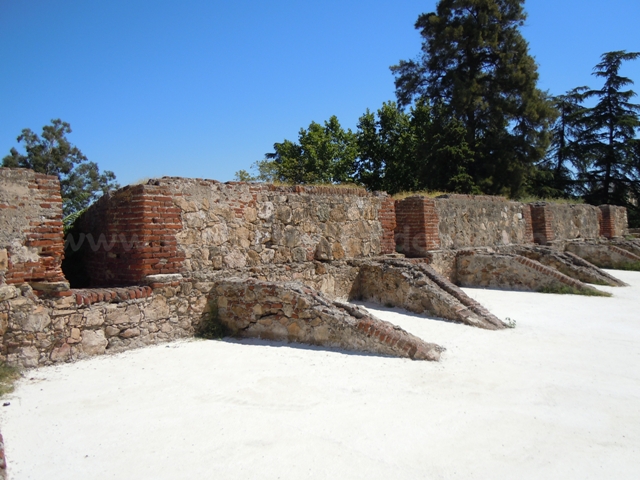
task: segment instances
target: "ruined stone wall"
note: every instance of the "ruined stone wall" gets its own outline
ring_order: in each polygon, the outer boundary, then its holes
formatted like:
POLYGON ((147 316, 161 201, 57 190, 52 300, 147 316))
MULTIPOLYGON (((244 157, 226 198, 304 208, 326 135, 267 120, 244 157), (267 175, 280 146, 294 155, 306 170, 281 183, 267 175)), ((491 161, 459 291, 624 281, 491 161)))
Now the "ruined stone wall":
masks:
POLYGON ((533 241, 529 206, 518 202, 509 201, 501 197, 461 195, 446 195, 435 199, 437 212, 440 219, 439 228, 440 241, 443 248, 457 248, 491 246, 529 243, 533 241))
POLYGON ((188 276, 206 276, 221 270, 268 265, 302 263, 315 260, 328 261, 373 256, 394 251, 393 230, 395 218, 393 201, 384 193, 371 194, 362 189, 329 187, 292 187, 230 182, 225 184, 212 180, 172 178, 166 177, 143 185, 126 187, 102 199, 82 217, 77 234, 85 236, 82 253, 91 285, 137 284, 148 275, 180 272, 188 276), (94 247, 103 238, 103 246, 94 247))
POLYGON ((601 212, 600 235, 608 239, 622 237, 628 235, 628 226, 627 211, 625 207, 609 205, 601 205, 599 208, 601 212))
POLYGON ((190 274, 204 275, 217 270, 277 264, 301 263, 314 260, 327 261, 374 256, 385 251, 385 225, 391 225, 392 205, 387 194, 370 194, 364 190, 332 187, 293 187, 243 183, 221 183, 207 180, 164 178, 157 183, 168 188, 182 215, 182 229, 176 236, 180 248, 185 254, 184 271, 190 274))
POLYGON ((529 243, 533 241, 529 206, 521 203, 508 201, 501 197, 458 195, 445 195, 438 198, 412 197, 396 202, 396 241, 401 252, 411 256, 424 256, 428 250, 491 246, 521 243, 529 243))
POLYGON ((153 289, 149 287, 135 287, 111 289, 73 290, 71 295, 60 298, 37 298, 27 284, 18 287, 8 286, 0 288, 0 333, 3 338, 0 353, 0 360, 24 367, 32 367, 73 360, 108 352, 116 352, 184 337, 193 336, 194 329, 207 309, 207 296, 212 284, 174 282, 165 284, 153 289))
POLYGON ((85 272, 92 286, 132 285, 138 284, 148 275, 177 273, 181 270, 185 254, 179 249, 175 235, 182 227, 181 212, 170 195, 167 188, 154 185, 136 185, 125 187, 101 198, 78 220, 76 229, 73 233, 74 243, 80 248, 76 261, 84 264, 85 272))
POLYGON ((60 282, 64 280, 61 267, 64 250, 62 215, 62 202, 60 194, 60 186, 57 177, 44 175, 25 169, 0 168, 0 283, 15 284, 26 282, 60 282))
POLYGON ((361 308, 329 299, 309 288, 297 283, 272 283, 253 279, 231 278, 219 281, 212 292, 219 320, 237 336, 256 337, 282 341, 298 342, 401 357, 407 357, 418 360, 438 360, 443 347, 428 343, 387 322, 377 319, 361 308))
POLYGON ((578 239, 594 239, 600 236, 600 221, 601 213, 599 208, 590 205, 576 204, 557 204, 545 202, 536 202, 531 205, 533 230, 535 242, 542 245, 578 239))
POLYGON ((456 263, 457 271, 456 276, 460 286, 468 287, 501 288, 510 290, 541 291, 545 289, 558 290, 569 287, 578 291, 589 292, 593 294, 599 293, 596 289, 532 259, 517 255, 510 255, 472 251, 463 251, 458 254, 456 263))

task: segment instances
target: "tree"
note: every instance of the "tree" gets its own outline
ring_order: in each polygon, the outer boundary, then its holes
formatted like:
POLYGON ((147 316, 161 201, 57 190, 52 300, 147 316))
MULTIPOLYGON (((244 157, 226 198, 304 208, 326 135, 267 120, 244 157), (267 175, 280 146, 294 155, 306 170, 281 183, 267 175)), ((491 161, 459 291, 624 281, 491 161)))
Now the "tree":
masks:
POLYGON ((394 102, 385 102, 375 114, 367 110, 359 119, 357 129, 358 158, 356 162, 356 180, 370 190, 379 190, 386 191, 392 194, 403 190, 413 190, 417 188, 417 178, 415 170, 415 138, 411 124, 411 117, 405 113, 397 109, 394 102))
POLYGON ((534 194, 543 198, 571 197, 577 195, 575 172, 583 169, 584 160, 588 155, 580 141, 583 135, 585 126, 585 116, 588 110, 583 104, 585 93, 590 87, 576 87, 567 93, 550 98, 554 107, 558 112, 558 116, 551 129, 551 144, 546 156, 538 165, 538 172, 532 183, 531 189, 534 194))
POLYGON ((437 107, 433 108, 420 99, 407 113, 398 109, 395 103, 387 102, 374 114, 368 110, 359 120, 357 133, 359 152, 356 179, 370 190, 384 190, 392 194, 402 191, 433 190, 442 190, 469 193, 474 191, 473 182, 467 171, 468 165, 472 159, 459 121, 449 117, 437 107))
POLYGON ((390 68, 395 76, 396 95, 400 106, 406 107, 417 99, 433 104, 440 103, 443 114, 460 121, 465 133, 465 141, 473 157, 468 171, 478 189, 486 193, 495 194, 508 194, 515 198, 522 194, 528 179, 534 172, 534 164, 542 159, 548 145, 548 128, 555 115, 554 110, 544 93, 535 87, 538 77, 536 64, 528 52, 528 45, 519 32, 526 18, 523 8, 524 0, 439 0, 436 12, 420 15, 415 25, 423 37, 422 54, 417 60, 403 61, 390 68))
MULTIPOLYGON (((262 179, 289 183, 302 184, 325 183, 351 183, 354 170, 354 162, 358 153, 355 134, 350 129, 344 130, 341 126, 336 116, 332 116, 323 126, 313 121, 307 129, 300 129, 298 137, 298 143, 285 139, 282 143, 274 143, 274 152, 265 154, 265 160, 254 164, 263 175, 262 179)), ((261 179, 257 177, 246 176, 245 173, 238 172, 235 177, 249 179, 261 179)))
POLYGON ((631 103, 631 99, 637 94, 631 90, 621 90, 634 82, 630 79, 618 74, 623 61, 635 60, 640 56, 640 52, 615 51, 602 54, 601 61, 594 69, 594 75, 604 79, 604 86, 598 90, 589 90, 584 93, 585 99, 594 98, 598 101, 593 108, 587 109, 582 120, 584 127, 580 137, 581 148, 584 153, 584 159, 582 163, 577 164, 585 198, 592 204, 614 204, 631 206, 630 195, 636 198, 640 183, 640 172, 639 141, 636 137, 636 132, 640 126, 640 105, 631 103))
POLYGON ((72 132, 70 124, 59 119, 53 119, 50 125, 44 125, 41 137, 29 129, 23 129, 21 134, 17 137, 17 141, 25 143, 25 154, 19 153, 15 148, 11 148, 10 154, 3 158, 2 166, 12 168, 28 168, 40 173, 57 176, 60 181, 64 215, 68 216, 85 208, 110 189, 118 188, 113 172, 107 171, 100 173, 96 163, 88 161, 87 157, 76 147, 67 140, 66 135, 72 132))

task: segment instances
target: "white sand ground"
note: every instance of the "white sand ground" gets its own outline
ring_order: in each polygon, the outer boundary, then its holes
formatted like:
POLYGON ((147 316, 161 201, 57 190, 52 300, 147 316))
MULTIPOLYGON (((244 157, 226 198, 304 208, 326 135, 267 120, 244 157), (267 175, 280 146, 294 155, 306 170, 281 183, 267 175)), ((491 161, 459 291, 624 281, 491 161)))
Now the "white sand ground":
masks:
POLYGON ((490 479, 640 479, 640 273, 611 272, 632 284, 629 288, 602 288, 615 294, 613 298, 604 298, 466 289, 496 315, 517 320, 517 329, 495 332, 403 314, 390 309, 372 309, 376 314, 448 349, 439 364, 253 341, 186 341, 32 371, 8 399, 12 405, 0 408, 1 430, 4 435, 11 479, 154 479, 432 479, 467 478, 490 479))

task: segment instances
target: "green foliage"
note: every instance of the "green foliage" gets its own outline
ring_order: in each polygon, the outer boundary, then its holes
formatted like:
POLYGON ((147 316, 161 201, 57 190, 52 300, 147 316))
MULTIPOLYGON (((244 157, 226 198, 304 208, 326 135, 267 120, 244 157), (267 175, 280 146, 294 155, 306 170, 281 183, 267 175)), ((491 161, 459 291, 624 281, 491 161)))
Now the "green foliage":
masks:
POLYGON ((625 263, 616 265, 615 269, 619 270, 632 271, 640 271, 640 262, 630 262, 632 261, 625 263))
POLYGON ((343 183, 351 181, 357 151, 356 138, 349 128, 345 131, 341 126, 336 116, 332 116, 323 126, 313 121, 307 129, 300 129, 297 143, 287 140, 274 144, 274 152, 266 154, 265 159, 257 164, 258 169, 267 173, 262 177, 285 183, 303 184, 332 183, 343 183))
MULTIPOLYGON (((515 198, 523 192, 535 170, 534 166, 544 155, 549 142, 548 129, 556 114, 545 94, 536 87, 538 76, 535 61, 528 53, 528 46, 519 31, 526 18, 522 5, 525 0, 440 0, 436 12, 420 15, 415 25, 423 37, 422 54, 417 60, 403 61, 390 68, 395 75, 396 95, 401 106, 408 106, 418 98, 427 103, 436 99, 441 105, 438 115, 457 119, 472 161, 465 161, 458 178, 462 189, 473 189, 489 194, 505 194, 515 198)), ((457 149, 461 145, 454 134, 443 138, 440 149, 457 149)))
POLYGON ((63 233, 65 237, 70 233, 73 228, 76 221, 88 208, 83 208, 72 213, 68 215, 63 218, 63 233))
POLYGON ((196 329, 195 336, 199 338, 214 340, 220 339, 228 334, 227 330, 220 320, 219 317, 217 301, 215 300, 209 302, 208 309, 202 316, 200 323, 196 329))
POLYGON ((2 396, 13 391, 14 387, 14 383, 20 376, 19 370, 15 367, 9 366, 3 363, 0 363, 0 396, 2 396))
POLYGON ((588 296, 596 296, 609 297, 613 296, 610 293, 601 291, 594 289, 588 288, 584 289, 580 289, 567 285, 558 286, 554 285, 552 286, 545 286, 538 290, 539 293, 562 294, 568 294, 588 296))
POLYGON ((592 108, 585 110, 580 122, 583 129, 579 138, 584 154, 584 160, 576 165, 585 198, 592 204, 614 204, 631 206, 629 200, 631 196, 637 199, 640 192, 640 146, 636 134, 640 124, 640 106, 629 101, 637 94, 631 90, 623 90, 627 85, 634 84, 631 79, 618 75, 623 61, 635 60, 640 56, 640 52, 613 51, 603 54, 600 62, 594 69, 594 75, 604 79, 604 84, 600 90, 589 90, 584 93, 584 99, 595 98, 598 103, 592 108))
POLYGON ((21 134, 17 138, 18 143, 24 142, 25 148, 25 154, 19 153, 15 148, 11 148, 9 155, 5 156, 2 163, 3 167, 18 168, 28 168, 40 173, 59 176, 60 181, 64 215, 68 216, 87 207, 103 194, 112 189, 118 188, 113 172, 109 171, 100 172, 96 163, 88 161, 87 157, 76 147, 67 140, 66 135, 71 133, 70 124, 59 119, 53 119, 50 124, 43 127, 41 137, 29 129, 23 129, 21 134))
POLYGON ((387 102, 374 114, 368 110, 359 120, 357 135, 359 153, 356 168, 356 180, 371 190, 383 190, 393 194, 403 191, 443 189, 451 192, 470 193, 474 190, 473 182, 467 170, 472 157, 459 122, 447 116, 439 107, 433 108, 425 102, 419 101, 406 113, 398 109, 395 103, 387 102))

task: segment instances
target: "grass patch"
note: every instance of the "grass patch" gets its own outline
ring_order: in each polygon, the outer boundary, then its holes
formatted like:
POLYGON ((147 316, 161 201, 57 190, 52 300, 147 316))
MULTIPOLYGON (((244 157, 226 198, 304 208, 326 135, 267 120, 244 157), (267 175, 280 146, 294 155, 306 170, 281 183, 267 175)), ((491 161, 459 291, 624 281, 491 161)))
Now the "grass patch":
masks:
POLYGON ((195 334, 197 338, 212 340, 218 340, 228 335, 227 329, 220 320, 217 302, 216 300, 209 302, 208 311, 202 315, 200 323, 196 329, 195 334))
POLYGON ((560 204, 585 204, 585 201, 581 198, 544 198, 532 196, 525 196, 520 198, 512 200, 524 203, 529 203, 542 202, 560 204))
POLYGON ((551 286, 545 286, 538 290, 539 293, 563 294, 567 294, 589 296, 611 297, 612 296, 609 292, 604 292, 594 289, 580 289, 567 285, 562 285, 560 286, 555 285, 551 286))
POLYGON ((424 197, 433 198, 437 197, 441 195, 451 194, 451 192, 435 191, 403 191, 392 195, 392 198, 396 200, 401 200, 409 197, 416 196, 420 196, 424 197))
POLYGON ((20 376, 19 369, 16 367, 12 367, 7 365, 3 363, 0 363, 0 397, 12 392, 14 389, 14 383, 20 376))
POLYGON ((640 271, 640 262, 630 262, 632 261, 625 263, 616 265, 616 266, 612 268, 616 270, 633 271, 640 271))

